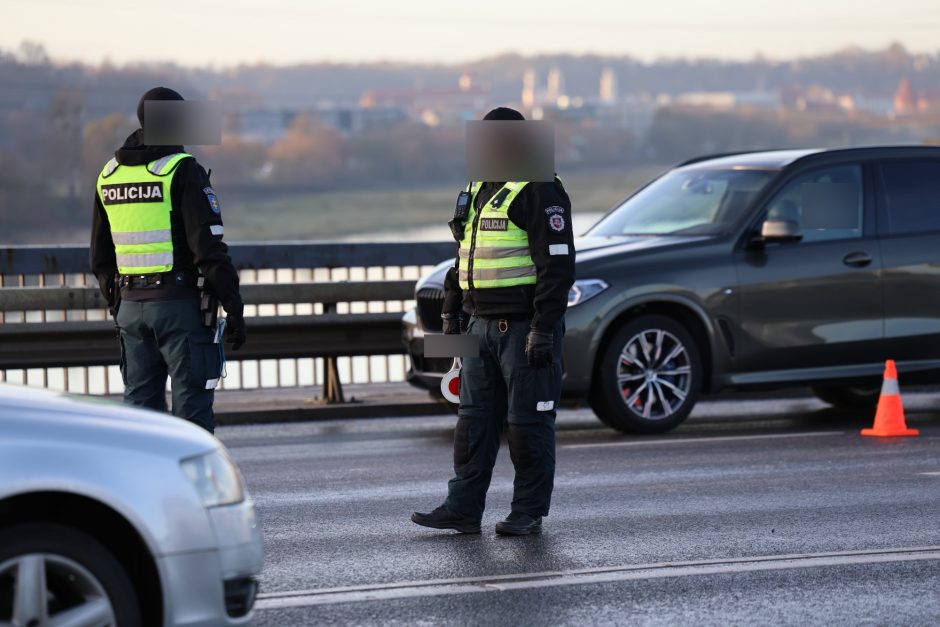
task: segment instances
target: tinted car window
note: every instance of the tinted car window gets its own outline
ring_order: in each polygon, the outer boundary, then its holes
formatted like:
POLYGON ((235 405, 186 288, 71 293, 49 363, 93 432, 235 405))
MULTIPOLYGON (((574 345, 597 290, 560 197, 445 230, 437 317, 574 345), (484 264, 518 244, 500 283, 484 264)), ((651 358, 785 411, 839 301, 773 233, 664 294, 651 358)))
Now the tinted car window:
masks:
POLYGON ((617 235, 700 235, 717 234, 736 222, 749 207, 756 195, 776 172, 761 170, 719 169, 695 168, 674 170, 662 176, 628 199, 591 230, 588 235, 606 236, 617 235))
POLYGON ((888 227, 889 234, 901 234, 940 230, 940 160, 918 160, 916 161, 890 161, 882 164, 881 168, 888 227))
POLYGON ((846 165, 822 168, 799 175, 788 183, 774 197, 768 205, 767 219, 788 220, 800 225, 804 242, 821 241, 861 237, 863 227, 863 202, 862 171, 860 165, 846 165))

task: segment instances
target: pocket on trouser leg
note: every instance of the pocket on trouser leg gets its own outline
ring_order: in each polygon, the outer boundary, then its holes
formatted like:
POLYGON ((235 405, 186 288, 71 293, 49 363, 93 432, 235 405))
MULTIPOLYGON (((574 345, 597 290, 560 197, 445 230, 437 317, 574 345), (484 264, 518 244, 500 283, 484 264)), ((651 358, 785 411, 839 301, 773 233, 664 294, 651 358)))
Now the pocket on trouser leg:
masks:
POLYGON ((219 345, 210 341, 191 341, 190 370, 189 376, 194 388, 206 390, 213 390, 217 388, 220 382, 222 366, 219 345))
POLYGON ((470 432, 472 419, 465 417, 459 417, 455 428, 454 451, 454 464, 455 468, 466 465, 470 460, 470 432))
POLYGON ((127 388, 127 354, 123 335, 119 335, 120 356, 119 361, 119 372, 120 370, 123 385, 127 388))
POLYGON ((516 366, 512 374, 510 394, 510 411, 509 422, 518 424, 539 423, 546 421, 554 421, 559 400, 560 384, 557 365, 553 364, 543 368, 533 368, 525 364, 516 366))

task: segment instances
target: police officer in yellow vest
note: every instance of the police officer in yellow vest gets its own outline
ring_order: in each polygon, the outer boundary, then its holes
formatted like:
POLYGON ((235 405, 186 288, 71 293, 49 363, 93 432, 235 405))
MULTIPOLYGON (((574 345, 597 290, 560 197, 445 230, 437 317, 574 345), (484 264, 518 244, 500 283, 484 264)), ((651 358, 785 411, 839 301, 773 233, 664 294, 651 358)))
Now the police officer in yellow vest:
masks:
MULTIPOLYGON (((515 475, 511 514, 496 526, 497 534, 524 535, 541 532, 542 517, 549 513, 555 466, 555 418, 562 380, 561 352, 568 293, 575 277, 570 200, 558 177, 552 182, 473 182, 469 187, 469 211, 462 221, 457 262, 445 278, 444 333, 465 332, 480 338, 480 357, 462 359, 459 408, 454 447, 454 476, 449 483, 448 495, 442 506, 429 513, 414 513, 411 520, 421 526, 478 534, 502 432, 506 432, 515 475)), ((499 108, 488 113, 483 120, 524 120, 522 114, 511 109, 499 108)))
POLYGON ((213 398, 223 364, 222 346, 211 311, 203 311, 205 301, 220 302, 226 311, 226 335, 236 351, 247 339, 238 276, 227 253, 220 204, 203 167, 180 146, 149 146, 144 143, 144 101, 184 100, 177 92, 161 86, 145 93, 136 110, 142 127, 129 136, 98 176, 89 260, 120 331, 121 371, 125 386, 124 398, 127 403, 166 412, 165 387, 169 375, 172 389, 172 414, 214 431, 213 398))

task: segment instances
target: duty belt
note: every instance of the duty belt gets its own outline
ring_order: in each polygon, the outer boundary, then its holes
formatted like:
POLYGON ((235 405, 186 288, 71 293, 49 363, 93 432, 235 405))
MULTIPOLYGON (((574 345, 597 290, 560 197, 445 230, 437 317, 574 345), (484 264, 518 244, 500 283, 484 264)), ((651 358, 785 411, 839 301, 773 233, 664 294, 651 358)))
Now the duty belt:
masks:
POLYGON ((120 289, 124 288, 133 290, 148 289, 158 289, 175 286, 192 287, 197 287, 197 279, 195 275, 189 272, 183 271, 170 271, 172 272, 150 274, 134 275, 120 275, 120 289))

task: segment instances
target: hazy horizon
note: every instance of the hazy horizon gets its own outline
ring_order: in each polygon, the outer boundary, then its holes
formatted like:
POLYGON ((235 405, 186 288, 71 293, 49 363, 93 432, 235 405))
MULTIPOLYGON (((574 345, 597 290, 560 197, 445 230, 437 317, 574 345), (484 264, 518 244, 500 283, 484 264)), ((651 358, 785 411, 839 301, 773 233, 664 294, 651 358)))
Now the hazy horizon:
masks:
POLYGON ((932 0, 896 0, 889 13, 876 0, 858 0, 847 15, 845 5, 807 0, 793 0, 785 5, 761 6, 748 0, 725 0, 719 13, 693 0, 664 0, 653 5, 636 6, 599 0, 582 0, 575 15, 535 2, 500 3, 495 0, 480 0, 472 6, 417 0, 389 3, 360 0, 322 0, 314 4, 298 0, 269 0, 260 10, 255 3, 206 0, 186 6, 186 19, 166 19, 159 13, 142 12, 141 6, 93 0, 8 0, 0 32, 0 50, 16 51, 24 40, 43 44, 53 62, 128 65, 171 62, 184 67, 225 69, 242 65, 266 64, 279 66, 318 63, 352 64, 381 63, 452 65, 511 54, 530 56, 561 54, 629 57, 645 62, 679 59, 747 61, 759 56, 779 62, 833 53, 853 47, 879 51, 897 42, 916 54, 939 53, 940 13, 932 0))
MULTIPOLYGON (((612 60, 631 60, 647 65, 675 62, 691 62, 749 63, 762 60, 777 64, 782 64, 835 55, 849 51, 859 51, 863 53, 875 53, 882 52, 896 45, 900 45, 911 55, 932 55, 940 57, 940 45, 934 50, 918 50, 910 48, 899 41, 893 41, 881 46, 867 46, 851 43, 841 47, 793 57, 774 57, 758 52, 749 57, 729 58, 702 56, 682 56, 645 59, 628 54, 579 53, 567 51, 545 52, 526 54, 515 51, 506 51, 483 56, 454 61, 367 59, 358 61, 346 60, 314 59, 300 61, 279 63, 268 61, 240 62, 228 65, 211 63, 195 64, 166 60, 122 60, 106 58, 95 61, 59 58, 49 53, 49 60, 53 65, 62 66, 77 64, 92 68, 108 66, 117 69, 158 68, 169 64, 185 70, 204 70, 218 72, 258 67, 285 68, 313 65, 355 66, 426 67, 457 67, 517 56, 522 58, 536 60, 540 58, 569 56, 577 58, 608 58, 612 60)), ((25 40, 14 46, 0 46, 0 52, 17 54, 22 44, 40 44, 48 54, 50 49, 43 41, 25 40)))

